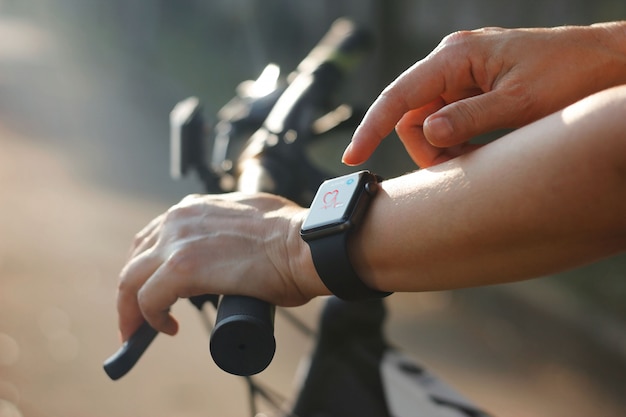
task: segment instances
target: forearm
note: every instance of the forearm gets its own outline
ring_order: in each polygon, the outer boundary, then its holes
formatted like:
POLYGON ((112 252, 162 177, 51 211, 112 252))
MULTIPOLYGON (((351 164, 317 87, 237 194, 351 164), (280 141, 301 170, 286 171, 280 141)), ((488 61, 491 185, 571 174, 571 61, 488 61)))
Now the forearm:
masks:
POLYGON ((530 278, 580 265, 613 254, 626 248, 626 131, 626 87, 601 94, 516 131, 472 153, 437 166, 385 182, 371 209, 363 226, 351 240, 351 258, 362 278, 373 288, 395 291, 420 291, 474 286, 530 278))

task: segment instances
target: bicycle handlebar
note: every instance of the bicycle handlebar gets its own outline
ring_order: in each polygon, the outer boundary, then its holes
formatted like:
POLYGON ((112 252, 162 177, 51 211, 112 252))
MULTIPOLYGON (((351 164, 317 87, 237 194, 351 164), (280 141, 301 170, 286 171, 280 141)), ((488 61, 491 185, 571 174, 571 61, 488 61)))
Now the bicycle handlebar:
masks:
MULTIPOLYGON (((273 107, 261 129, 254 133, 239 160, 238 190, 246 193, 269 192, 302 201, 298 188, 303 186, 301 179, 312 174, 310 169, 302 173, 302 167, 311 167, 306 158, 303 147, 311 133, 311 126, 316 116, 316 112, 328 106, 331 93, 335 91, 348 71, 352 69, 358 57, 369 45, 370 39, 367 33, 357 29, 349 21, 341 21, 334 24, 330 31, 300 64, 295 77, 273 107)), ((274 307, 268 303, 248 297, 223 296, 218 309, 218 318, 211 338, 210 349, 214 361, 222 370, 237 375, 252 375, 264 370, 270 363, 275 351, 275 340, 273 334, 274 307)), ((317 186, 323 178, 316 178, 317 186)))
MULTIPOLYGON (((317 169, 308 159, 305 153, 305 145, 317 134, 312 126, 321 113, 329 108, 331 96, 343 79, 359 60, 360 56, 370 47, 372 39, 368 33, 347 20, 341 19, 333 24, 330 30, 299 65, 286 89, 279 94, 276 102, 262 103, 271 109, 262 125, 250 138, 239 158, 235 174, 238 191, 249 193, 267 192, 283 196, 303 205, 308 205, 315 190, 328 175, 317 169)), ((249 297, 228 295, 220 297, 215 327, 211 335, 210 348, 213 359, 220 368, 232 374, 246 376, 261 372, 270 364, 275 352, 274 325, 274 305, 249 297)), ((144 324, 124 345, 119 351, 105 362, 105 370, 112 379, 118 379, 131 369, 156 335, 156 330, 144 324)), ((179 155, 189 159, 180 163, 179 169, 172 169, 173 177, 184 175, 189 168, 195 168, 210 193, 217 187, 225 172, 214 163, 210 168, 205 164, 202 145, 188 146, 184 131, 182 137, 178 137, 179 155)), ((187 127, 196 138, 200 130, 197 121, 199 103, 187 102, 183 108, 175 109, 172 114, 187 123, 187 127)), ((229 135, 230 129, 218 124, 215 129, 222 128, 229 135)))

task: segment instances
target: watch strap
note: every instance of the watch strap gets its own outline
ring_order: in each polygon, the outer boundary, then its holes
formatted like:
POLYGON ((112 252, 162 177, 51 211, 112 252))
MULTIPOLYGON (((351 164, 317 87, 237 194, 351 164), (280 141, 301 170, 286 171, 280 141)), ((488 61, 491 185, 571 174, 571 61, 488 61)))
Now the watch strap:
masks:
POLYGON ((357 274, 352 265, 349 258, 347 245, 348 237, 348 233, 339 233, 326 236, 322 238, 312 240, 308 242, 316 270, 326 287, 336 296, 344 300, 351 301, 386 297, 392 293, 384 292, 372 289, 363 283, 357 274))

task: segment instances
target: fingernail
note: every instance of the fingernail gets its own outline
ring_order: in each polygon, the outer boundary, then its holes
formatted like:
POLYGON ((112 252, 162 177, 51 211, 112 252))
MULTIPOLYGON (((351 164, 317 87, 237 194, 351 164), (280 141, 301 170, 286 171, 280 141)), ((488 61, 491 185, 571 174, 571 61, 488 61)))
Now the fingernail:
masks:
POLYGON ((424 124, 424 132, 428 140, 444 140, 452 136, 453 132, 453 127, 449 119, 445 117, 436 117, 427 119, 424 124))
POLYGON ((175 335, 178 331, 178 324, 175 319, 169 318, 164 324, 163 328, 162 329, 163 332, 169 335, 175 335))

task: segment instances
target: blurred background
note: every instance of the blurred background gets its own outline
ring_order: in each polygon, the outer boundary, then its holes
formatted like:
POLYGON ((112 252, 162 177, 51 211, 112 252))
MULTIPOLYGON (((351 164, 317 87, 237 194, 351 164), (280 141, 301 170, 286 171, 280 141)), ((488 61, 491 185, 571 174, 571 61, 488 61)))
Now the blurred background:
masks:
MULTIPOLYGON (((175 102, 193 94, 201 98, 209 116, 229 100, 239 82, 256 77, 267 63, 275 62, 287 71, 293 69, 337 17, 348 16, 370 28, 377 35, 377 49, 345 88, 346 99, 366 107, 393 77, 430 52, 447 33, 486 26, 549 26, 625 19, 626 3, 621 0, 343 0, 321 1, 287 0, 131 0, 0 0, 0 417, 246 416, 244 382, 217 369, 208 355, 206 335, 192 306, 179 302, 174 309, 181 322, 181 333, 175 338, 160 336, 130 375, 112 383, 101 370, 102 361, 118 348, 115 306, 115 284, 133 235, 154 217, 187 194, 201 190, 193 180, 174 182, 168 178, 168 115, 175 102)), ((459 291, 391 296, 388 338, 448 380, 462 392, 498 416, 576 416, 613 417, 626 414, 626 257, 621 256, 563 274, 523 283, 459 291)), ((278 349, 274 362, 262 376, 268 383, 289 394, 299 357, 310 349, 310 342, 277 318, 278 349)), ((413 168, 396 140, 388 139, 371 165, 387 178, 413 168)), ((313 325, 319 310, 318 300, 293 312, 313 325)), ((349 138, 330 143, 337 161, 349 138)), ((328 163, 339 172, 343 169, 334 159, 328 163)))

